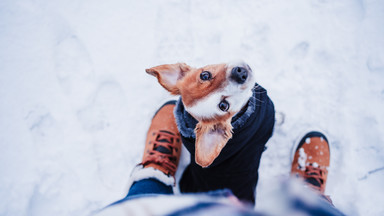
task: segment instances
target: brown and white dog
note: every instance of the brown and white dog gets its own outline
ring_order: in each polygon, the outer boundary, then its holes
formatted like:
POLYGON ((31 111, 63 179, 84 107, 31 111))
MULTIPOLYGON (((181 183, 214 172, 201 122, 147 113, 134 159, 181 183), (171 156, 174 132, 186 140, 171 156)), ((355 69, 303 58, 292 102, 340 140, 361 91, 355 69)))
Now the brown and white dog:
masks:
POLYGON ((195 150, 195 159, 197 164, 203 167, 208 167, 219 155, 221 151, 232 136, 232 131, 231 118, 245 106, 252 95, 252 89, 255 83, 252 71, 246 63, 241 62, 234 64, 219 64, 209 65, 199 68, 194 68, 184 63, 168 64, 158 66, 146 69, 147 73, 156 77, 161 85, 173 95, 180 95, 186 111, 198 121, 195 130, 196 137, 195 150))

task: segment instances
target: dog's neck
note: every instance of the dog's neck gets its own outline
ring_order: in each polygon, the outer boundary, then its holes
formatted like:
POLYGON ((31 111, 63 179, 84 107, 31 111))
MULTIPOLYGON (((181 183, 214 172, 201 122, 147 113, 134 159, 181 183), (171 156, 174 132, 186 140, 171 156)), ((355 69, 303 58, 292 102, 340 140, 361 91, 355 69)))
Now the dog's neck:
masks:
MULTIPOLYGON (((194 118, 186 111, 181 98, 179 98, 174 111, 178 128, 182 136, 186 137, 195 138, 195 134, 194 130, 198 121, 194 118)), ((242 127, 249 117, 256 109, 256 105, 257 101, 256 97, 258 86, 256 83, 253 89, 252 88, 253 93, 252 97, 248 101, 243 107, 232 119, 232 123, 233 129, 236 129, 242 127)))

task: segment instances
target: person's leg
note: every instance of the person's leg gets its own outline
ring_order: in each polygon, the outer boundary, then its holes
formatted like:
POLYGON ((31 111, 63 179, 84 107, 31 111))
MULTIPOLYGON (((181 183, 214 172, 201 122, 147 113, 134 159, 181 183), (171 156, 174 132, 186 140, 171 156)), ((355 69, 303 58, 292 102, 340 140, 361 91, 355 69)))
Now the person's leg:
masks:
POLYGON ((129 190, 127 197, 143 194, 173 194, 173 191, 172 186, 167 185, 160 181, 154 178, 149 178, 151 179, 145 179, 138 181, 133 184, 129 190))
POLYGON ((175 184, 175 172, 176 172, 180 156, 181 146, 181 139, 178 131, 173 113, 173 110, 175 106, 175 101, 169 101, 162 106, 155 114, 152 120, 151 125, 147 133, 146 143, 143 156, 142 162, 136 166, 131 175, 129 185, 129 190, 127 196, 114 204, 120 203, 125 200, 146 195, 163 194, 173 194, 173 187, 175 184))

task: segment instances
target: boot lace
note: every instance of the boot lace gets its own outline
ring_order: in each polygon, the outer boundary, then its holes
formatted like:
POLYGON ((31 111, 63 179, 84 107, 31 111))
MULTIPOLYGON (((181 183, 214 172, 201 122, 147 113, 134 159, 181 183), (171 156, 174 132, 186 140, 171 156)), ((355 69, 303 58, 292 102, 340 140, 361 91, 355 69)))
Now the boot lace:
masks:
POLYGON ((148 155, 142 163, 144 167, 145 166, 152 163, 160 165, 170 172, 167 173, 172 175, 176 172, 177 166, 177 157, 173 153, 179 151, 175 144, 180 142, 180 138, 171 132, 162 130, 154 132, 155 140, 149 142, 153 147, 148 153, 148 155))
POLYGON ((327 172, 327 170, 325 168, 315 167, 311 165, 307 166, 305 172, 303 176, 306 182, 308 182, 311 187, 319 191, 321 191, 321 188, 324 183, 325 175, 327 172))

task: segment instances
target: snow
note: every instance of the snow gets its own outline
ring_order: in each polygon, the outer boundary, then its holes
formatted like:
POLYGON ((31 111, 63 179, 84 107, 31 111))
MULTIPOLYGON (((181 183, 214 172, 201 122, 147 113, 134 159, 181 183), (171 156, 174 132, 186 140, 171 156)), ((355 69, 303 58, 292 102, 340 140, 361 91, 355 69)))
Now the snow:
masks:
POLYGON ((311 165, 314 165, 312 166, 316 168, 320 166, 315 162, 311 165))
POLYGON ((307 154, 305 153, 304 148, 300 148, 299 151, 298 163, 300 167, 300 169, 304 171, 306 169, 307 161, 306 163, 307 158, 307 154))
POLYGON ((83 215, 100 208, 124 196, 129 175, 135 165, 140 161, 147 127, 154 112, 163 102, 171 98, 153 78, 145 73, 145 69, 159 64, 182 62, 195 66, 224 62, 236 59, 244 59, 254 71, 257 82, 267 89, 278 111, 284 113, 284 122, 276 128, 261 161, 257 201, 257 208, 263 208, 263 193, 268 189, 270 180, 288 175, 290 168, 290 152, 293 145, 300 140, 303 131, 319 128, 326 132, 331 145, 331 163, 326 191, 336 206, 348 215, 384 215, 384 186, 384 111, 384 2, 376 0, 295 0, 291 1, 263 0, 223 1, 218 0, 204 1, 149 0, 145 1, 57 0, 1 0, 0 5, 0 177, 0 215, 83 215))

